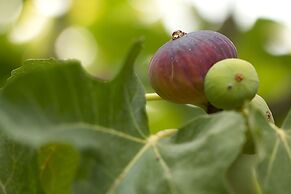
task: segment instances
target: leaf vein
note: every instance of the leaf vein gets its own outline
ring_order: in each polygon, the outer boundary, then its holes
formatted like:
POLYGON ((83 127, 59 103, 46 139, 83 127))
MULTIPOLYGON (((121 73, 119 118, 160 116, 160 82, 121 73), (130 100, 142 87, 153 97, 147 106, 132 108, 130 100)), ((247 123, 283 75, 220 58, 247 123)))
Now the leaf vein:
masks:
POLYGON ((154 146, 153 144, 153 148, 157 158, 158 158, 158 160, 161 165, 161 166, 165 173, 166 178, 168 182, 169 188, 170 188, 171 194, 178 194, 177 189, 174 183, 173 182, 173 177, 171 171, 169 167, 163 158, 158 149, 155 144, 154 146))
POLYGON ((8 186, 14 177, 15 172, 16 168, 16 164, 19 159, 15 158, 15 151, 16 153, 15 149, 15 145, 13 142, 12 147, 12 149, 14 153, 13 155, 12 153, 10 158, 12 161, 12 169, 10 173, 3 186, 7 187, 7 184, 8 186))
POLYGON ((1 180, 0 181, 0 190, 1 188, 0 192, 2 189, 3 193, 3 194, 7 194, 6 188, 4 184, 3 184, 1 180))
POLYGON ((134 157, 128 164, 124 169, 114 181, 112 185, 111 185, 106 193, 107 194, 113 194, 114 192, 127 175, 131 169, 142 156, 150 147, 150 144, 148 143, 140 149, 134 157))
POLYGON ((146 144, 146 141, 143 139, 136 137, 133 136, 113 129, 97 126, 91 124, 83 123, 74 123, 72 124, 66 124, 60 125, 56 127, 53 128, 56 130, 66 130, 72 128, 82 128, 89 129, 94 131, 111 135, 119 137, 125 139, 135 142, 143 144, 146 144), (56 128, 58 129, 55 129, 56 128))
POLYGON ((268 184, 267 183, 271 175, 271 171, 273 167, 274 162, 276 158, 275 158, 278 151, 279 144, 279 140, 277 139, 274 145, 270 159, 267 170, 267 172, 264 182, 264 184, 268 184))
POLYGON ((288 142, 287 143, 286 138, 282 137, 282 141, 285 149, 287 153, 288 157, 291 163, 291 151, 289 147, 288 142))
POLYGON ((52 147, 50 152, 47 157, 47 158, 44 162, 40 168, 40 177, 41 179, 46 169, 48 168, 50 160, 52 159, 54 153, 55 153, 58 146, 57 145, 53 145, 53 147, 52 147))
POLYGON ((290 137, 284 130, 277 127, 273 127, 273 128, 278 135, 284 147, 288 157, 291 162, 291 151, 289 147, 289 145, 287 139, 290 139, 290 137))
MULTIPOLYGON (((129 107, 129 111, 131 119, 133 122, 134 126, 138 132, 142 137, 146 137, 147 136, 143 133, 138 124, 138 122, 137 122, 133 112, 134 112, 132 109, 132 108, 129 98, 130 95, 127 93, 129 92, 127 89, 126 96, 126 100, 129 106, 127 107, 129 107)), ((134 96, 133 98, 135 98, 136 92, 134 96)))

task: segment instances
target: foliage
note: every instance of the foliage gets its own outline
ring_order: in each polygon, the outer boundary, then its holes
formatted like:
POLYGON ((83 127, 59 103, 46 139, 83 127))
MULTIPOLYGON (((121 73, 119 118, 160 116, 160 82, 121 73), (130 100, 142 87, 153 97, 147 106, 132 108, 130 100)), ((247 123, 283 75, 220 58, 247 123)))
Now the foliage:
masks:
POLYGON ((134 72, 134 61, 141 48, 141 43, 137 42, 133 47, 118 75, 110 81, 100 80, 86 73, 78 61, 71 60, 65 61, 52 59, 44 60, 28 60, 19 68, 14 70, 2 89, 0 96, 0 194, 67 194, 71 193, 130 194, 190 194, 194 193, 209 194, 242 194, 238 182, 247 185, 253 193, 273 193, 280 194, 290 190, 291 177, 289 173, 291 160, 290 144, 291 112, 287 117, 282 128, 269 124, 260 112, 249 106, 242 112, 226 111, 210 115, 199 110, 195 117, 184 126, 178 129, 168 129, 154 134, 150 133, 145 107, 144 88, 134 72), (254 161, 240 160, 241 156, 247 155, 245 145, 249 140, 255 144, 254 161))

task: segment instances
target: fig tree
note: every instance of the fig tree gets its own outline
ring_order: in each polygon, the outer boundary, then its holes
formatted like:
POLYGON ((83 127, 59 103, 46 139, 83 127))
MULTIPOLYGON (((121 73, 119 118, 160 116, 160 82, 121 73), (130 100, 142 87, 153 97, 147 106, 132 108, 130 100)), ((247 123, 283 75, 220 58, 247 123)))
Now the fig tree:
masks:
POLYGON ((259 83, 259 79, 256 71, 252 64, 244 60, 238 59, 226 59, 218 62, 213 65, 209 70, 205 78, 205 92, 208 99, 210 103, 214 106, 218 108, 225 109, 233 109, 241 107, 246 101, 251 101, 256 94, 258 89, 259 83))
POLYGON ((225 36, 217 32, 203 30, 205 31, 199 31, 188 33, 177 31, 172 34, 172 39, 159 48, 150 61, 149 70, 149 77, 152 86, 161 97, 165 99, 176 103, 200 105, 205 106, 208 102, 204 92, 204 78, 210 67, 215 63, 223 59, 230 58, 237 58, 237 52, 233 43, 225 36))

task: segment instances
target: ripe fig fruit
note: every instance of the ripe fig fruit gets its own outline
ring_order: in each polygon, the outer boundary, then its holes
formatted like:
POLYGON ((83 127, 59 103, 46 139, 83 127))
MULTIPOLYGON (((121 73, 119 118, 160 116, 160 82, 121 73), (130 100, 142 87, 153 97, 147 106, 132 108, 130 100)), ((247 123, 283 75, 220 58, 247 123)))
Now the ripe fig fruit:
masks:
POLYGON ((205 92, 208 99, 210 103, 214 106, 218 108, 225 109, 233 109, 241 107, 246 101, 251 101, 256 94, 258 89, 259 83, 259 79, 256 71, 254 67, 249 62, 239 59, 225 59, 218 62, 211 67, 208 72, 205 78, 205 92))
POLYGON ((268 106, 266 102, 261 96, 257 95, 251 100, 250 105, 252 106, 259 110, 265 117, 269 122, 274 123, 274 119, 271 111, 268 106))
POLYGON ((223 59, 230 58, 237 58, 237 52, 233 43, 225 36, 217 32, 204 30, 206 31, 198 31, 189 33, 185 33, 181 31, 177 31, 172 34, 172 39, 159 48, 158 50, 152 58, 150 62, 149 71, 149 77, 152 86, 161 97, 172 102, 184 104, 192 104, 200 106, 206 105, 208 101, 204 92, 204 78, 210 67, 215 63, 223 59))

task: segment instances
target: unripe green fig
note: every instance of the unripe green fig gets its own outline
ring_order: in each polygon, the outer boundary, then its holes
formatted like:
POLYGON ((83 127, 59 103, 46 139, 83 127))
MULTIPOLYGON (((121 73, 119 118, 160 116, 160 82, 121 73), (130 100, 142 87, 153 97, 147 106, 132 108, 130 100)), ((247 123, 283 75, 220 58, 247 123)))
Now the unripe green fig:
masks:
POLYGON ((261 96, 257 95, 251 100, 250 104, 261 112, 269 122, 274 123, 274 119, 271 111, 268 106, 266 102, 261 96))
POLYGON ((217 32, 203 30, 205 31, 198 31, 189 33, 185 33, 181 31, 177 31, 172 34, 172 39, 159 48, 158 50, 152 58, 149 67, 149 76, 151 84, 155 91, 164 99, 171 101, 175 103, 201 105, 205 106, 208 102, 204 92, 204 78, 210 67, 215 63, 223 59, 237 57, 237 52, 233 43, 225 36, 217 32))
POLYGON ((228 110, 229 109, 235 109, 240 107, 247 101, 251 101, 256 94, 258 89, 259 83, 259 79, 256 71, 252 64, 244 60, 240 59, 225 59, 214 64, 209 70, 205 78, 205 92, 208 99, 211 104, 215 107, 228 110))

